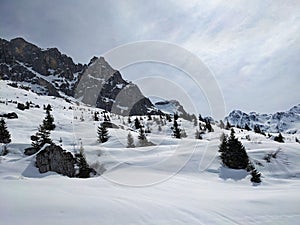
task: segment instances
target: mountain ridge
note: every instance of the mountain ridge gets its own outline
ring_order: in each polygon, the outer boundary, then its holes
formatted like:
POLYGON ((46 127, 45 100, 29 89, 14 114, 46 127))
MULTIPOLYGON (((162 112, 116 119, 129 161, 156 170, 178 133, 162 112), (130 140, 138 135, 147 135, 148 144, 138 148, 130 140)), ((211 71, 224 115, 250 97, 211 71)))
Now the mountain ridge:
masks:
POLYGON ((120 72, 114 69, 107 63, 103 57, 93 57, 88 64, 74 63, 72 58, 62 53, 56 48, 51 48, 43 49, 31 43, 27 42, 24 38, 18 37, 9 41, 0 38, 0 78, 4 80, 9 80, 20 84, 29 86, 35 92, 42 95, 60 96, 65 95, 77 98, 85 103, 119 114, 126 115, 144 115, 148 113, 160 113, 154 107, 151 101, 143 95, 138 86, 124 80, 120 72))

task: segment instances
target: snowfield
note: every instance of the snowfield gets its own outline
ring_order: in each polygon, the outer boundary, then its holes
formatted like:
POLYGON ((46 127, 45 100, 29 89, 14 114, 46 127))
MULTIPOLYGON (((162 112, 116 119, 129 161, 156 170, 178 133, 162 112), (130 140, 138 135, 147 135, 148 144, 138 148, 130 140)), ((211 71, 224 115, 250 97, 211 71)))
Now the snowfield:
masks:
POLYGON ((110 115, 111 121, 121 129, 109 129, 110 140, 100 145, 97 141, 97 127, 100 122, 93 121, 93 113, 103 111, 76 102, 72 99, 70 104, 61 99, 47 96, 39 96, 30 91, 9 87, 5 81, 0 82, 0 113, 17 112, 19 119, 5 119, 13 141, 8 145, 9 155, 0 156, 0 225, 19 224, 25 225, 40 224, 98 224, 103 225, 118 224, 122 225, 145 224, 243 224, 281 224, 298 225, 300 220, 300 144, 294 141, 296 136, 300 140, 299 134, 283 134, 286 143, 278 143, 262 135, 236 129, 236 135, 243 143, 251 160, 262 175, 262 183, 254 186, 250 181, 251 175, 244 170, 232 170, 221 166, 218 156, 219 138, 222 132, 230 133, 213 125, 216 132, 205 134, 203 140, 197 140, 193 137, 196 130, 192 122, 179 119, 181 126, 187 132, 187 138, 175 139, 171 137, 171 123, 167 122, 159 132, 157 123, 144 117, 143 123, 152 130, 147 139, 156 145, 147 147, 126 148, 129 129, 137 144, 138 133, 134 128, 134 122, 128 124, 127 119, 116 115, 110 115), (52 105, 56 128, 51 134, 52 140, 63 148, 74 153, 82 143, 88 162, 101 172, 106 168, 102 175, 87 179, 71 178, 51 172, 40 174, 35 166, 35 156, 24 156, 24 148, 31 146, 30 136, 34 134, 45 116, 43 105, 52 105), (29 101, 41 107, 22 111, 17 109, 14 100, 23 103, 29 101), (263 159, 267 154, 280 150, 276 158, 271 158, 270 164, 263 159), (250 135, 250 141, 246 139, 246 135, 250 135))

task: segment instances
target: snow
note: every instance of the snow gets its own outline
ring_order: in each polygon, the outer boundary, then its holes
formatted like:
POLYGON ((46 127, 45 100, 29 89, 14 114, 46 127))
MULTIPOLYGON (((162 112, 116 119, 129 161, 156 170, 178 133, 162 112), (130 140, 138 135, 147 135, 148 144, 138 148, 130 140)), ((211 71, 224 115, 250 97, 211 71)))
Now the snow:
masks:
MULTIPOLYGON (((42 107, 19 111, 14 103, 0 104, 1 112, 16 112, 20 118, 5 121, 12 136, 12 143, 8 144, 9 154, 0 158, 0 224, 46 224, 171 224, 299 224, 300 216, 299 195, 300 181, 300 144, 295 142, 295 136, 300 140, 299 134, 284 134, 286 143, 278 143, 262 135, 236 129, 236 135, 243 143, 251 160, 262 174, 262 183, 254 186, 250 181, 250 174, 243 170, 232 170, 221 166, 218 157, 219 138, 222 132, 230 133, 213 125, 215 132, 204 135, 204 140, 194 140, 194 133, 196 129, 191 122, 179 119, 179 123, 189 137, 179 140, 171 137, 171 123, 161 126, 162 130, 158 132, 158 123, 143 116, 142 123, 152 131, 146 138, 156 146, 140 148, 126 148, 129 129, 137 144, 138 131, 134 129, 134 123, 127 125, 127 118, 111 114, 112 122, 125 129, 109 129, 110 138, 108 142, 101 144, 97 142, 97 127, 101 121, 93 121, 93 113, 103 111, 82 104, 68 103, 61 99, 47 96, 39 96, 33 92, 10 87, 4 81, 0 81, 0 101, 11 100, 21 102, 31 101, 42 107), (30 136, 36 132, 45 115, 43 105, 48 103, 52 105, 56 128, 50 135, 56 144, 60 144, 59 139, 63 140, 61 144, 64 149, 73 152, 79 149, 81 142, 83 146, 89 164, 102 163, 106 169, 103 175, 87 179, 69 178, 50 172, 41 175, 34 165, 35 156, 24 156, 23 149, 30 146, 30 136), (280 149, 276 158, 272 158, 269 164, 263 158, 266 154, 274 152, 280 149), (250 135, 250 141, 246 140, 246 135, 250 135), (82 115, 84 121, 79 120, 82 115)), ((131 116, 132 121, 136 118, 131 116)))

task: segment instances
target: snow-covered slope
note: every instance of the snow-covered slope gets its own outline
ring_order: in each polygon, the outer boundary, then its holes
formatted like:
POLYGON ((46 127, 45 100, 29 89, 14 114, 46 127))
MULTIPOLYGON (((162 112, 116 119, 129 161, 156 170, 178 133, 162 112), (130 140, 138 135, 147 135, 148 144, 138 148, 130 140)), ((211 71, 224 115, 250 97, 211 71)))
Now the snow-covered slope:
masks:
POLYGON ((259 125, 262 130, 266 132, 273 132, 296 133, 300 133, 300 103, 289 110, 285 112, 277 112, 273 114, 260 114, 255 112, 251 112, 248 114, 239 110, 235 110, 230 113, 225 119, 226 122, 228 120, 231 125, 243 127, 247 124, 252 130, 255 125, 259 125))
POLYGON ((249 173, 243 171, 226 169, 220 165, 218 154, 219 138, 222 132, 229 132, 213 125, 215 132, 203 135, 204 140, 194 140, 195 129, 193 123, 182 119, 178 121, 180 127, 185 129, 188 137, 180 140, 171 137, 173 122, 161 121, 158 115, 150 120, 143 116, 141 122, 152 131, 147 137, 155 146, 147 147, 125 148, 129 130, 137 143, 138 132, 134 128, 134 123, 128 124, 128 118, 110 114, 111 121, 118 125, 121 129, 109 129, 109 142, 98 144, 96 130, 100 122, 92 120, 93 113, 101 110, 78 103, 73 99, 68 103, 57 97, 39 96, 32 92, 7 86, 5 82, 0 81, 0 109, 1 113, 16 112, 20 118, 6 120, 8 128, 12 136, 12 143, 8 144, 9 154, 0 158, 0 224, 46 224, 132 224, 286 224, 297 225, 300 219, 299 207, 300 169, 300 144, 295 142, 296 137, 300 139, 299 134, 284 134, 285 143, 278 143, 260 134, 236 129, 236 135, 243 143, 251 160, 262 174, 262 183, 257 186, 251 185, 249 173), (70 152, 76 151, 82 142, 88 162, 96 168, 103 164, 106 170, 102 175, 88 179, 68 178, 52 172, 40 174, 34 164, 36 156, 24 156, 23 148, 30 146, 30 135, 34 134, 45 115, 42 105, 48 103, 52 105, 56 128, 51 134, 52 140, 70 152), (22 102, 29 101, 42 107, 22 111, 17 109, 15 101, 22 102), (280 149, 276 158, 272 158, 269 163, 263 159, 266 154, 274 152, 280 149))

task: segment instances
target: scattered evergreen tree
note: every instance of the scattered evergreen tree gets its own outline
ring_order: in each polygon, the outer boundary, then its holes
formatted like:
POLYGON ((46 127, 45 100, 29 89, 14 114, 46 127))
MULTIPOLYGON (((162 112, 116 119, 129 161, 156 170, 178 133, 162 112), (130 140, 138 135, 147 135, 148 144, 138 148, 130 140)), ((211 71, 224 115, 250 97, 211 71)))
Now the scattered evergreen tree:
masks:
POLYGON ((279 135, 274 138, 274 141, 281 142, 279 143, 284 143, 284 138, 280 132, 279 135))
MULTIPOLYGON (((43 121, 43 126, 45 129, 50 131, 55 129, 54 119, 52 115, 51 116, 50 111, 47 106, 46 111, 46 116, 44 120, 43 121)), ((51 110, 51 107, 49 104, 50 108, 51 110)))
POLYGON ((52 144, 52 141, 50 137, 50 131, 46 129, 43 125, 40 125, 36 134, 31 136, 32 144, 33 147, 37 149, 41 149, 45 144, 52 144))
POLYGON ((299 139, 296 137, 295 136, 295 141, 298 143, 300 143, 299 139))
POLYGON ((7 144, 11 142, 11 136, 7 128, 7 126, 5 120, 2 118, 0 121, 0 143, 2 143, 7 144))
POLYGON ((139 130, 139 134, 138 138, 139 140, 140 146, 147 146, 148 142, 148 141, 145 134, 144 129, 141 127, 139 130))
POLYGON ((106 126, 102 124, 98 126, 97 132, 98 136, 98 140, 100 143, 104 143, 108 141, 109 137, 108 136, 108 131, 106 126))
POLYGON ((178 115, 177 114, 174 114, 174 118, 173 119, 174 119, 174 122, 173 122, 173 127, 172 127, 172 130, 173 130, 173 135, 176 138, 180 139, 181 138, 181 129, 179 128, 179 125, 178 126, 177 119, 178 119, 178 115), (175 115, 177 115, 176 117, 175 115))
POLYGON ((135 128, 137 129, 140 129, 142 127, 140 122, 138 118, 136 116, 135 122, 134 120, 135 124, 135 128))
POLYGON ((130 123, 132 122, 130 117, 128 117, 128 122, 127 120, 128 124, 132 124, 130 123))
POLYGON ((44 105, 44 110, 52 111, 52 108, 50 104, 48 104, 46 108, 44 105))
POLYGON ((162 128, 160 124, 158 127, 158 131, 161 132, 162 130, 162 128))
POLYGON ((193 124, 195 128, 198 124, 198 121, 196 117, 196 115, 194 119, 193 120, 193 124))
POLYGON ((86 160, 85 154, 84 153, 84 149, 81 142, 81 144, 80 148, 79 153, 75 154, 75 156, 79 170, 77 175, 76 176, 80 178, 88 178, 90 177, 90 173, 93 171, 88 164, 86 160))
POLYGON ((251 176, 252 176, 250 180, 252 181, 250 182, 257 183, 261 183, 261 177, 260 179, 261 175, 255 168, 253 171, 252 169, 251 176))
POLYGON ((129 131, 127 138, 127 148, 134 148, 135 147, 134 142, 134 140, 132 135, 129 131))
POLYGON ((200 113, 199 115, 199 121, 205 122, 202 116, 201 115, 200 113))
POLYGON ((201 135, 203 133, 199 132, 198 128, 195 133, 195 139, 199 139, 202 140, 203 139, 201 135))
POLYGON ((171 117, 169 114, 166 114, 166 119, 168 122, 172 122, 171 117))
POLYGON ((219 151, 221 154, 220 158, 221 158, 223 165, 229 168, 236 169, 246 169, 248 165, 249 161, 248 156, 244 147, 240 141, 235 137, 233 128, 232 130, 231 128, 231 133, 229 138, 224 137, 223 141, 219 147, 219 151))
POLYGON ((99 121, 98 113, 96 111, 94 114, 94 118, 93 116, 94 120, 95 121, 99 121))
POLYGON ((152 120, 151 114, 148 114, 148 120, 152 120))
POLYGON ((210 122, 209 119, 205 119, 204 122, 205 122, 205 126, 208 131, 209 132, 213 132, 214 130, 212 127, 210 122))

